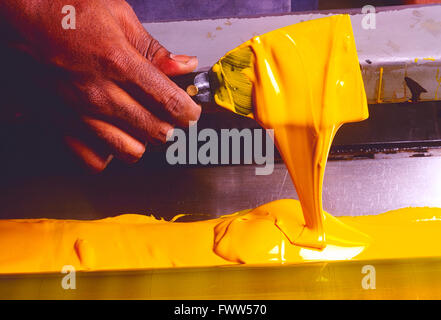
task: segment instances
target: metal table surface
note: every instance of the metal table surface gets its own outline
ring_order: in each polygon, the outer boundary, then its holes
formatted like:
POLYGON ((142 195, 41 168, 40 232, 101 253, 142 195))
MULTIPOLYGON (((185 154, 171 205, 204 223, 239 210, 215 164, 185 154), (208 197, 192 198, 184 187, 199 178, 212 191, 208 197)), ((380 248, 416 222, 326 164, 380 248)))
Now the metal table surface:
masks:
MULTIPOLYGON (((295 191, 284 164, 276 162, 273 174, 266 176, 255 176, 255 166, 248 165, 205 167, 146 167, 138 166, 109 171, 99 176, 77 175, 55 175, 42 178, 18 179, 1 188, 0 199, 0 218, 54 218, 95 219, 125 213, 150 213, 168 219, 179 213, 195 213, 194 219, 205 219, 257 206, 276 199, 297 197, 295 191)), ((335 215, 354 215, 377 214, 389 210, 410 206, 432 206, 441 207, 441 157, 436 154, 424 157, 416 156, 412 153, 401 153, 393 156, 385 155, 385 159, 373 159, 328 161, 324 184, 323 200, 325 209, 335 215)))

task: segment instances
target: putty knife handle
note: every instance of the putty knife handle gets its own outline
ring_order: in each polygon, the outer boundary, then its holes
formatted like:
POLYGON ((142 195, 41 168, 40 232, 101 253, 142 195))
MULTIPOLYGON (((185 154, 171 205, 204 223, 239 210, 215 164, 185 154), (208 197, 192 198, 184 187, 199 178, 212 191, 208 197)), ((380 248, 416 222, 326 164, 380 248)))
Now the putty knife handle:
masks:
POLYGON ((194 79, 193 83, 194 84, 187 87, 187 93, 199 102, 203 103, 212 101, 213 100, 211 90, 208 72, 203 72, 198 74, 197 74, 194 79))

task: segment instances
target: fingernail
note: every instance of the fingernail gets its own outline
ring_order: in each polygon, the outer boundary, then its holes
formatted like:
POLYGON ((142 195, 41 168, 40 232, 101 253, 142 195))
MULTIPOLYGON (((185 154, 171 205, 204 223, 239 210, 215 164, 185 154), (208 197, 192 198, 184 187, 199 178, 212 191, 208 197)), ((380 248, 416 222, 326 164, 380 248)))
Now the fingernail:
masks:
POLYGON ((174 132, 174 128, 172 128, 168 130, 166 134, 166 141, 170 141, 172 139, 174 132))
POLYGON ((114 157, 111 153, 107 158, 104 163, 104 167, 108 167, 107 166, 113 159, 114 157))
POLYGON ((170 58, 175 61, 180 63, 187 64, 191 61, 197 57, 194 56, 180 55, 170 54, 170 58))

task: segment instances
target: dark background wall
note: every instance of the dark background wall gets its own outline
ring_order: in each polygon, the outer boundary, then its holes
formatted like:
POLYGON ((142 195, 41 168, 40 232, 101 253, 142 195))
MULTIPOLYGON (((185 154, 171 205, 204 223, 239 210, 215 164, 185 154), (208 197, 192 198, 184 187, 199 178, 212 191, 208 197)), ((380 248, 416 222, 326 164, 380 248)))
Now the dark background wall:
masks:
POLYGON ((159 1, 145 0, 128 0, 136 12, 141 21, 145 22, 158 21, 166 21, 188 19, 219 18, 220 17, 236 17, 257 15, 270 14, 287 13, 293 11, 305 11, 318 9, 318 0, 221 0, 163 0, 159 1))
POLYGON ((280 14, 300 11, 325 10, 347 8, 360 8, 365 5, 386 6, 405 4, 406 0, 127 0, 133 7, 142 22, 166 21, 231 17, 239 17, 272 14, 280 14))

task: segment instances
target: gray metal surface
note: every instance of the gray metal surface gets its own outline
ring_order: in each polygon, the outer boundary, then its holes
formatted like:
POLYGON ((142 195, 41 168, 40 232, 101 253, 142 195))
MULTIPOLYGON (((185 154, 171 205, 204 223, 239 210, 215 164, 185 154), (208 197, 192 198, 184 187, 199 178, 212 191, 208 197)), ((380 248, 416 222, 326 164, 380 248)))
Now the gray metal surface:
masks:
MULTIPOLYGON (((284 164, 276 164, 273 174, 266 176, 255 176, 255 166, 183 167, 179 168, 171 167, 128 168, 109 171, 99 176, 48 176, 41 178, 19 180, 9 184, 0 194, 0 218, 35 218, 40 217, 55 218, 95 219, 125 213, 153 214, 166 218, 182 213, 201 213, 192 218, 197 220, 210 218, 244 209, 251 208, 270 201, 285 198, 296 198, 296 194, 284 164)), ((328 161, 325 177, 323 199, 325 209, 335 215, 355 215, 376 214, 398 208, 412 206, 432 206, 441 207, 441 155, 429 152, 427 157, 419 157, 420 154, 406 153, 377 155, 378 159, 335 161, 328 161)))
MULTIPOLYGON (((375 29, 365 29, 361 23, 365 17, 361 12, 361 8, 337 11, 350 13, 360 62, 369 103, 400 102, 409 100, 412 96, 411 90, 406 84, 404 78, 409 77, 423 87, 427 92, 421 94, 421 100, 441 100, 441 5, 431 5, 418 7, 393 7, 376 13, 376 24, 375 29)), ((220 19, 158 23, 145 23, 144 27, 171 51, 178 53, 183 53, 199 56, 199 71, 207 70, 221 57, 230 50, 254 36, 285 26, 303 21, 327 16, 332 13, 315 12, 317 13, 295 14, 249 18, 220 19)))

